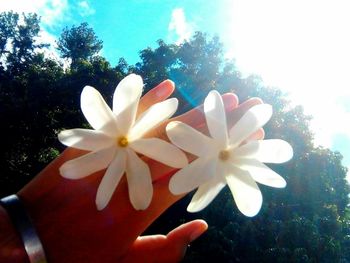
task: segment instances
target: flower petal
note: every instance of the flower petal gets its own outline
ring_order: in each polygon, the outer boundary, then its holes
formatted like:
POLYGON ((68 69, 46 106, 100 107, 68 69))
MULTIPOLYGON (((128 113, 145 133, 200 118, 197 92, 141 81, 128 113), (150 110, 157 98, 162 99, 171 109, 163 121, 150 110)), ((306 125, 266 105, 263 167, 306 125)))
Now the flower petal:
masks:
POLYGON ((226 181, 233 195, 236 204, 239 210, 245 215, 251 217, 256 215, 259 211, 261 207, 262 203, 262 195, 257 185, 253 179, 249 174, 249 173, 232 165, 226 165, 225 169, 226 171, 226 181))
POLYGON ((262 163, 256 160, 252 159, 243 159, 238 162, 240 163, 239 167, 249 172, 252 177, 255 181, 268 186, 279 188, 284 188, 286 185, 286 181, 278 174, 268 167, 262 163))
POLYGON ((260 128, 267 123, 267 122, 271 117, 272 113, 272 109, 271 105, 265 104, 260 104, 254 106, 247 111, 242 117, 231 129, 229 133, 230 140, 230 144, 234 147, 238 145, 247 138, 254 132, 260 128))
POLYGON ((216 176, 211 179, 207 182, 199 186, 198 190, 196 192, 187 208, 188 213, 189 212, 198 212, 207 207, 223 188, 226 184, 226 182, 223 178, 222 175, 223 176, 221 169, 220 170, 221 165, 217 165, 217 172, 216 176))
POLYGON ((118 85, 114 93, 113 100, 113 111, 116 116, 119 130, 124 136, 128 134, 129 130, 134 124, 138 106, 140 98, 142 94, 143 85, 143 81, 141 77, 134 74, 130 74, 122 80, 118 85))
POLYGON ((113 113, 104 100, 101 95, 97 90, 90 86, 86 86, 83 90, 81 96, 81 108, 85 117, 91 126, 96 130, 100 130, 112 136, 116 135, 118 131, 115 117, 113 113))
POLYGON ((169 143, 158 138, 149 138, 147 139, 139 139, 131 143, 130 146, 133 150, 161 163, 165 164, 171 167, 177 168, 181 168, 185 167, 188 163, 186 156, 182 151, 173 145, 169 143))
POLYGON ((97 151, 110 146, 114 143, 113 139, 101 131, 84 129, 72 129, 68 130, 63 130, 58 134, 58 138, 61 143, 67 146, 76 148, 89 151, 97 151))
POLYGON ((103 169, 107 167, 112 160, 115 154, 116 148, 113 146, 108 148, 100 150, 96 152, 92 152, 66 162, 59 168, 60 173, 63 177, 71 179, 79 179, 87 176, 103 169))
POLYGON ((215 176, 216 169, 217 163, 217 158, 198 158, 187 166, 177 172, 172 177, 169 183, 169 188, 171 192, 175 195, 177 195, 189 192, 206 182, 215 176))
POLYGON ((119 150, 116 155, 114 159, 110 164, 106 172, 101 181, 97 191, 96 198, 96 205, 98 210, 104 209, 108 204, 121 178, 125 171, 126 165, 126 150, 119 150))
POLYGON ((211 90, 205 100, 204 103, 204 110, 207 124, 211 137, 219 142, 221 147, 225 147, 228 143, 227 121, 223 103, 221 95, 215 90, 211 90))
POLYGON ((136 210, 145 210, 150 204, 152 200, 153 194, 153 188, 151 176, 149 168, 146 163, 139 158, 133 150, 129 149, 126 151, 128 152, 127 169, 126 171, 128 184, 130 202, 136 210))
POLYGON ((130 136, 131 140, 140 138, 146 133, 160 124, 160 123, 169 118, 176 112, 178 105, 178 101, 175 97, 167 100, 157 103, 153 105, 139 117, 131 131, 130 136))
POLYGON ((172 143, 185 151, 195 155, 201 157, 207 156, 211 154, 216 155, 219 150, 219 145, 216 145, 215 140, 206 136, 188 125, 178 121, 173 121, 168 124, 166 128, 167 135, 172 143))
POLYGON ((270 140, 265 140, 251 141, 245 144, 240 147, 233 150, 233 156, 237 156, 239 158, 243 158, 256 159, 261 162, 268 163, 281 163, 285 162, 289 160, 293 157, 293 150, 289 143, 283 140, 277 139, 272 139, 270 140))

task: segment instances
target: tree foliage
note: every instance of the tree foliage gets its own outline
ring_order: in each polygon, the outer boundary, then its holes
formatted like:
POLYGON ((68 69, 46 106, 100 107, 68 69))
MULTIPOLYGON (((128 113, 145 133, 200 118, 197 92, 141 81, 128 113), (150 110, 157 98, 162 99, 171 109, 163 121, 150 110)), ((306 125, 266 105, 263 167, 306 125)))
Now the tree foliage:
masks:
POLYGON ((79 60, 87 60, 94 56, 101 50, 103 46, 102 44, 103 42, 97 38, 92 28, 89 27, 87 23, 82 23, 78 26, 73 26, 70 28, 67 27, 63 29, 63 31, 57 43, 59 52, 60 51, 62 58, 70 58, 72 62, 72 67, 76 66, 79 60))
POLYGON ((11 12, 0 13, 0 56, 1 66, 7 65, 8 71, 13 75, 21 74, 25 67, 31 63, 38 55, 35 51, 35 49, 40 49, 49 45, 42 43, 37 43, 40 28, 39 24, 40 20, 36 14, 23 14, 21 15, 11 12))
POLYGON ((295 157, 288 163, 270 166, 287 180, 287 189, 273 189, 261 186, 265 201, 261 211, 255 218, 247 218, 239 213, 228 190, 223 190, 210 206, 198 214, 188 214, 185 209, 190 199, 189 195, 168 210, 148 231, 153 232, 166 232, 180 223, 198 217, 206 219, 210 225, 208 233, 191 245, 184 262, 350 262, 350 251, 349 186, 345 178, 347 171, 341 164, 342 158, 340 153, 313 145, 313 135, 309 128, 310 116, 305 115, 301 106, 292 107, 285 94, 275 87, 266 87, 258 76, 243 78, 233 61, 224 61, 222 46, 217 37, 211 38, 198 31, 191 40, 179 45, 167 44, 161 39, 155 49, 147 48, 140 52, 140 62, 130 65, 123 59, 114 67, 104 58, 95 54, 102 48, 102 44, 86 23, 64 30, 60 39, 62 56, 72 59, 71 69, 65 70, 60 63, 44 57, 35 41, 40 28, 38 16, 32 14, 26 16, 23 23, 19 23, 19 14, 11 13, 0 13, 0 48, 2 65, 0 69, 0 120, 2 124, 0 135, 3 139, 0 155, 0 195, 4 196, 18 190, 64 149, 56 140, 57 133, 64 128, 84 127, 88 125, 83 118, 79 108, 80 92, 85 85, 91 85, 99 89, 109 103, 116 85, 128 72, 140 73, 145 79, 145 92, 164 79, 172 79, 177 85, 177 95, 181 100, 180 113, 201 103, 209 90, 216 89, 222 93, 235 91, 241 101, 256 96, 273 105, 275 115, 265 128, 267 138, 283 138, 293 145, 295 157))

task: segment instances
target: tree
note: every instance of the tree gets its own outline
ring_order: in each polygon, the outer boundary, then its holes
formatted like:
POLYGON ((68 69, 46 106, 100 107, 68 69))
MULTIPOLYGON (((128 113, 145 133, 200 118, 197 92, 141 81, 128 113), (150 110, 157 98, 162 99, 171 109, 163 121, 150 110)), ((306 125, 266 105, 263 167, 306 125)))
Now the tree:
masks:
POLYGON ((15 31, 18 21, 19 17, 18 14, 11 12, 5 12, 0 14, 0 56, 2 56, 9 52, 7 49, 8 49, 9 42, 15 37, 15 31))
POLYGON ((95 55, 101 50, 103 46, 102 44, 103 42, 97 38, 92 28, 89 27, 87 23, 82 23, 78 26, 73 26, 69 29, 68 27, 64 28, 59 39, 57 43, 58 49, 61 53, 61 57, 71 59, 72 63, 70 67, 75 68, 79 60, 87 60, 91 58, 95 55))
POLYGON ((151 78, 146 79, 152 84, 166 77, 174 80, 185 102, 182 109, 199 104, 210 89, 216 89, 222 92, 234 91, 242 101, 255 96, 261 97, 266 103, 273 104, 274 116, 265 128, 267 138, 279 138, 287 140, 293 146, 295 155, 292 161, 281 165, 270 166, 287 180, 287 188, 281 190, 260 186, 265 200, 261 212, 255 218, 246 218, 237 211, 230 193, 226 188, 209 207, 196 215, 183 212, 189 201, 188 197, 172 208, 157 222, 151 228, 152 232, 165 232, 183 221, 199 217, 207 220, 210 226, 207 235, 191 247, 184 262, 349 262, 349 249, 344 245, 349 243, 348 233, 349 217, 349 197, 350 189, 346 179, 346 170, 341 164, 342 156, 327 149, 315 147, 313 143, 313 135, 309 128, 311 117, 304 114, 302 106, 292 107, 286 95, 276 88, 265 86, 259 76, 242 77, 232 61, 226 63, 223 59, 221 45, 217 39, 208 40, 204 34, 198 32, 191 40, 178 46, 168 45, 158 40, 159 47, 152 49, 148 48, 140 52, 142 62, 136 65, 136 71, 151 78))
MULTIPOLYGON (((57 140, 57 133, 64 128, 83 126, 87 124, 80 111, 79 105, 81 89, 86 85, 92 85, 99 89, 110 100, 112 96, 112 92, 117 84, 125 75, 126 62, 122 60, 116 68, 112 68, 107 60, 99 56, 94 56, 87 60, 77 60, 75 70, 67 71, 56 61, 45 57, 42 51, 43 45, 36 45, 36 33, 40 31, 39 22, 36 15, 28 15, 20 24, 18 13, 0 13, 0 30, 0 36, 2 47, 4 67, 0 67, 0 120, 4 128, 0 130, 0 137, 5 138, 1 145, 2 149, 0 153, 0 168, 4 175, 0 177, 0 195, 3 196, 17 191, 55 157, 63 147, 57 140), (17 54, 22 54, 24 59, 19 59, 18 63, 14 63, 17 54)), ((83 39, 82 35, 79 39, 83 39)))
POLYGON ((217 37, 210 39, 203 32, 196 32, 192 40, 183 43, 179 45, 171 44, 167 45, 163 40, 158 40, 158 47, 153 50, 150 48, 145 49, 140 52, 141 61, 135 65, 134 71, 139 74, 145 77, 146 87, 146 91, 164 79, 168 78, 174 81, 177 87, 174 96, 180 98, 180 103, 179 112, 184 112, 201 103, 208 92, 215 87, 219 77, 218 71, 223 62, 223 56, 222 45, 217 37), (194 90, 199 91, 201 92, 194 92, 194 90))
MULTIPOLYGON (((21 25, 30 31, 19 30, 18 15, 14 13, 0 15, 0 49, 5 59, 5 66, 0 68, 0 136, 2 140, 0 155, 0 196, 15 192, 54 158, 63 148, 57 140, 57 133, 63 129, 89 126, 80 111, 79 103, 81 90, 86 85, 91 85, 99 89, 110 104, 114 89, 120 80, 129 72, 139 73, 145 78, 146 91, 166 78, 174 80, 178 90, 176 95, 181 101, 180 112, 201 103, 209 90, 216 89, 222 93, 232 91, 238 95, 241 101, 256 95, 274 106, 274 116, 265 128, 267 138, 280 138, 292 143, 295 155, 291 162, 271 167, 286 179, 288 188, 279 190, 261 186, 264 202, 260 213, 255 218, 246 218, 237 210, 229 190, 222 191, 209 207, 197 214, 190 214, 185 212, 190 196, 177 203, 150 228, 150 232, 163 233, 185 221, 200 217, 207 220, 210 227, 208 233, 189 247, 185 262, 350 262, 350 221, 349 198, 350 189, 346 179, 347 170, 341 165, 342 157, 339 153, 313 145, 313 135, 309 128, 310 116, 305 115, 302 106, 292 106, 286 95, 277 88, 265 86, 259 76, 242 77, 232 61, 224 61, 220 41, 198 32, 188 41, 180 45, 168 44, 158 39, 158 47, 145 49, 140 52, 140 62, 130 65, 122 58, 116 67, 90 49, 82 55, 80 49, 70 49, 67 57, 75 59, 73 70, 64 70, 61 65, 33 49, 37 32, 35 22, 21 25), (13 70, 13 61, 8 59, 12 55, 24 58, 17 61, 22 70, 13 70), (5 44, 14 42, 16 50, 5 44)), ((79 41, 86 38, 86 31, 74 29, 72 35, 65 28, 66 36, 74 36, 70 40, 73 47, 78 46, 79 41)), ((88 29, 95 40, 98 41, 92 29, 88 29)))
POLYGON ((20 15, 12 12, 5 12, 0 14, 0 57, 3 61, 1 63, 16 75, 21 74, 21 71, 34 60, 37 54, 34 49, 40 49, 49 45, 42 43, 37 43, 40 30, 40 18, 35 14, 24 14, 20 15), (22 21, 19 24, 20 16, 22 21))

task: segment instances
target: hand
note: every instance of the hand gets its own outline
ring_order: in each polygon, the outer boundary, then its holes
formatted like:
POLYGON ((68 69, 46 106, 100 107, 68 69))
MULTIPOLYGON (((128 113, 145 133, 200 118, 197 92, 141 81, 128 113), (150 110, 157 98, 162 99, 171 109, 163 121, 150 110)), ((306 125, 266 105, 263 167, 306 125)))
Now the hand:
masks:
MULTIPOLYGON (((86 153, 86 152, 72 148, 68 148, 56 159, 41 172, 38 176, 19 192, 33 220, 43 244, 49 262, 179 262, 184 254, 188 243, 203 233, 208 228, 204 221, 198 220, 185 224, 172 231, 166 236, 159 235, 144 237, 138 237, 150 224, 171 205, 184 196, 173 196, 168 189, 169 178, 176 170, 149 159, 145 158, 151 170, 154 190, 152 204, 145 211, 135 211, 129 201, 127 183, 124 177, 119 184, 108 206, 103 211, 98 211, 95 206, 95 199, 97 188, 105 171, 101 171, 79 180, 69 180, 61 177, 58 169, 63 163, 86 153)), ((252 106, 262 102, 258 99, 251 99, 239 105, 237 97, 232 94, 225 94, 223 98, 228 119, 231 126, 252 106)), ((154 103, 164 100, 170 96, 175 88, 171 81, 164 81, 141 98, 138 115, 154 103)), ((203 132, 207 132, 201 106, 173 119, 182 121, 203 132)), ((166 140, 165 130, 166 122, 147 136, 156 136, 166 140)), ((252 135, 256 139, 261 139, 264 135, 263 129, 252 135)), ((188 156, 191 161, 194 156, 188 156)))

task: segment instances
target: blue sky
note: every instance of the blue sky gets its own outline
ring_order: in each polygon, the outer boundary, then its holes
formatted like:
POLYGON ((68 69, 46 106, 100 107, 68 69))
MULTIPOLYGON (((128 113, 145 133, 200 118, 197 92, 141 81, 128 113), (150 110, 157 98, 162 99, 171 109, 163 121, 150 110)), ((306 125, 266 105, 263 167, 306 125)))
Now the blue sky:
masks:
POLYGON ((70 26, 74 24, 79 24, 86 21, 95 31, 98 36, 104 43, 103 54, 112 64, 116 64, 120 57, 125 57, 129 63, 134 63, 138 61, 138 52, 148 46, 152 47, 156 46, 156 40, 162 39, 168 42, 174 42, 178 41, 182 34, 188 37, 197 30, 203 30, 215 34, 220 34, 222 30, 219 30, 225 18, 223 14, 226 1, 208 2, 200 0, 191 1, 149 0, 113 1, 104 0, 100 1, 67 1, 65 6, 62 10, 62 16, 58 17, 55 23, 43 23, 45 30, 52 35, 57 37, 64 26, 70 26), (176 33, 176 27, 180 27, 182 17, 185 27, 184 32, 176 33), (169 28, 173 22, 173 29, 169 28), (186 20, 188 16, 191 20, 186 20))
POLYGON ((348 71, 350 67, 350 37, 348 33, 350 28, 350 2, 346 0, 221 0, 214 1, 196 0, 179 1, 161 0, 132 0, 126 1, 98 0, 0 0, 0 11, 35 12, 42 16, 42 29, 41 36, 44 41, 53 43, 63 28, 86 22, 94 29, 97 35, 105 43, 102 53, 114 66, 120 57, 124 57, 131 64, 138 62, 138 52, 148 46, 155 47, 159 38, 169 42, 181 43, 198 30, 218 35, 225 45, 225 56, 236 60, 237 65, 244 74, 256 73, 262 76, 265 84, 278 87, 288 92, 293 104, 303 104, 306 113, 314 116, 311 127, 315 134, 315 143, 341 152, 344 156, 344 164, 350 167, 350 92, 350 80, 348 71))

